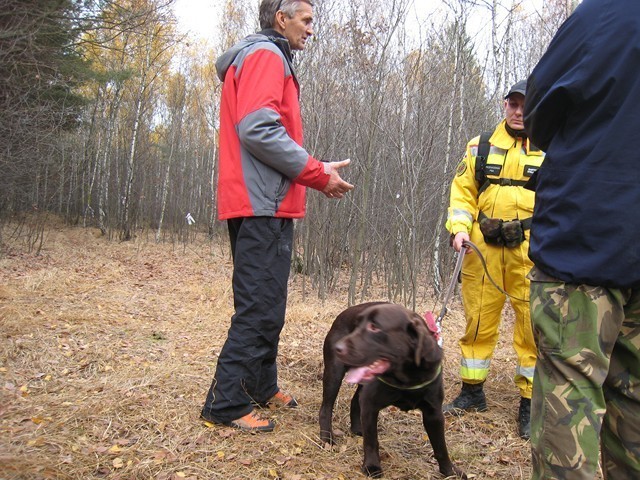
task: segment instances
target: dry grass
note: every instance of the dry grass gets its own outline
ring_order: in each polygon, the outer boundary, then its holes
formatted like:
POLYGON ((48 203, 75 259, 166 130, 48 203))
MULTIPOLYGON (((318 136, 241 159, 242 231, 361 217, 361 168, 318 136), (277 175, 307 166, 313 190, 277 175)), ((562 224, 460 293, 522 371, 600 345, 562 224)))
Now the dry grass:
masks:
MULTIPOLYGON (((319 444, 317 417, 321 399, 322 341, 335 315, 345 308, 345 295, 337 295, 322 304, 311 294, 303 299, 300 276, 291 278, 289 308, 281 345, 280 374, 282 387, 295 393, 302 406, 296 410, 272 412, 279 426, 273 434, 249 435, 227 428, 208 428, 197 418, 213 374, 216 356, 224 341, 232 308, 230 285, 231 266, 225 245, 203 243, 186 247, 141 242, 111 243, 87 229, 54 228, 49 231, 41 256, 29 255, 19 243, 12 244, 0 259, 0 479, 315 479, 359 479, 362 456, 362 440, 343 433, 337 446, 330 449, 319 444)), ((518 394, 512 380, 514 368, 509 320, 505 322, 487 388, 490 411, 447 420, 448 445, 454 461, 475 479, 529 479, 529 444, 516 435, 518 394)), ((385 479, 428 479, 440 477, 418 413, 388 409, 381 413, 380 430, 381 452, 385 479)), ((462 331, 463 319, 459 305, 454 304, 445 320, 445 382, 448 400, 454 398, 459 388, 457 376, 459 357, 456 341, 462 331)), ((337 403, 334 427, 348 433, 348 405, 353 387, 344 386, 337 403)), ((420 308, 433 309, 433 302, 420 308)))

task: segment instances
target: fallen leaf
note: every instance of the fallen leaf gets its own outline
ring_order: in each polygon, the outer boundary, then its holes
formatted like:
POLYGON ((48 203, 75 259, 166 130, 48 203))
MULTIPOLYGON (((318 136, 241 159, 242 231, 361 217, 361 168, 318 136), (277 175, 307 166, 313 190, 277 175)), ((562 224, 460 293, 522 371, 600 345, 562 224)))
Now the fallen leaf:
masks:
POLYGON ((104 466, 102 466, 98 468, 96 472, 97 473, 102 476, 106 476, 110 474, 111 472, 108 467, 104 466))
POLYGON ((153 456, 155 462, 158 463, 159 463, 167 457, 168 453, 166 450, 159 450, 161 451, 157 451, 153 456))
POLYGON ((108 452, 113 454, 114 453, 118 453, 122 451, 122 447, 121 449, 118 445, 115 444, 109 448, 108 452))
POLYGON ((122 468, 124 465, 123 459, 121 457, 117 457, 113 460, 112 464, 114 468, 119 469, 117 468, 122 468))
MULTIPOLYGON (((236 434, 237 434, 237 430, 236 430, 229 428, 224 428, 226 429, 222 429, 219 433, 220 438, 228 438, 236 434)), ((205 422, 206 425, 209 422, 205 422)), ((213 426, 213 423, 209 425, 213 426)))

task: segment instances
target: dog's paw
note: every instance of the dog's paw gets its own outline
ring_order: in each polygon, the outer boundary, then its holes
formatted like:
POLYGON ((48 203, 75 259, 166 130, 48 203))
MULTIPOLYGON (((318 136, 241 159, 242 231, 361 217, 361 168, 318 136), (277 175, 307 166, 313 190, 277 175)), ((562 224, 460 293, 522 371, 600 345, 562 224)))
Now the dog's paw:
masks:
POLYGON ((363 465, 362 470, 364 474, 370 477, 375 478, 380 478, 383 476, 383 472, 380 466, 378 465, 363 465))
POLYGON ((461 469, 454 465, 452 465, 450 470, 446 469, 445 471, 441 470, 440 469, 441 474, 447 478, 447 479, 452 478, 457 478, 465 480, 469 479, 468 478, 467 476, 461 469))
POLYGON ((336 443, 333 437, 333 435, 326 432, 321 432, 320 437, 321 443, 324 445, 332 446, 336 443))
POLYGON ((321 442, 326 448, 328 447, 337 445, 339 439, 345 436, 345 432, 341 430, 336 428, 330 432, 327 430, 320 430, 320 438, 321 442))
POLYGON ((466 480, 468 479, 467 475, 461 470, 459 468, 455 467, 454 466, 455 473, 456 471, 456 476, 461 479, 466 480))

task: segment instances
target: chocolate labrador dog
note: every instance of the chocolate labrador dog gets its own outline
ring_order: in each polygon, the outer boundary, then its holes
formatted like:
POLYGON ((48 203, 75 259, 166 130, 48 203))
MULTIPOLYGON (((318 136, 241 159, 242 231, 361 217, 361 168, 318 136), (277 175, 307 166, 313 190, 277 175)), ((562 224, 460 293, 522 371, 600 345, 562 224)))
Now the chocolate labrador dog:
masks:
POLYGON ((437 342, 434 333, 427 325, 422 317, 399 305, 385 302, 371 302, 350 307, 338 315, 326 337, 324 344, 323 398, 319 416, 321 441, 333 444, 332 415, 335 402, 343 379, 346 373, 348 382, 359 384, 351 401, 350 416, 352 433, 363 436, 364 458, 362 470, 368 476, 381 477, 377 423, 379 411, 391 404, 405 411, 419 408, 422 412, 423 424, 431 443, 442 474, 446 476, 455 475, 466 480, 466 475, 451 462, 447 449, 442 404, 444 396, 441 367, 443 353, 437 342))

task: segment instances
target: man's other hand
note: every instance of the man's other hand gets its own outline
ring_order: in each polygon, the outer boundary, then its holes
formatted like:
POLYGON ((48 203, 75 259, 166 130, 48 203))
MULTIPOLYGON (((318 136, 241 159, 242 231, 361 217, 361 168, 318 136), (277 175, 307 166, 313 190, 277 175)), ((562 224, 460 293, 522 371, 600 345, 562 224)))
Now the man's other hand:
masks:
POLYGON ((339 174, 338 170, 350 164, 350 159, 340 161, 323 163, 325 173, 330 175, 329 181, 325 188, 322 191, 327 197, 341 199, 345 193, 353 189, 353 185, 343 180, 339 174))

